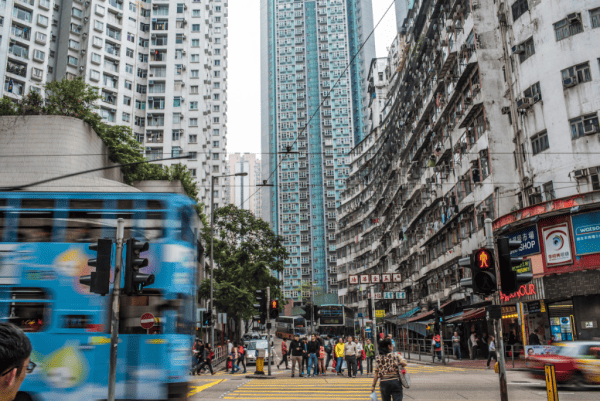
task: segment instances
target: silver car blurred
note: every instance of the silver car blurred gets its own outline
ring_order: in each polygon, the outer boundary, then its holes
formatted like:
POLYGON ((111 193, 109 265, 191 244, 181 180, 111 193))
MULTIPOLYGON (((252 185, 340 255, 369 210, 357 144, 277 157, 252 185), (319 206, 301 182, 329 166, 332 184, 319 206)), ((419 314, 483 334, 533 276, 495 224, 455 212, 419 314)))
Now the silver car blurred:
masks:
MULTIPOLYGON (((260 349, 265 349, 265 362, 269 363, 269 349, 267 340, 252 340, 246 342, 246 346, 245 350, 246 352, 245 360, 246 364, 255 364, 256 362, 258 351, 260 349)), ((273 364, 273 362, 270 363, 273 364)))

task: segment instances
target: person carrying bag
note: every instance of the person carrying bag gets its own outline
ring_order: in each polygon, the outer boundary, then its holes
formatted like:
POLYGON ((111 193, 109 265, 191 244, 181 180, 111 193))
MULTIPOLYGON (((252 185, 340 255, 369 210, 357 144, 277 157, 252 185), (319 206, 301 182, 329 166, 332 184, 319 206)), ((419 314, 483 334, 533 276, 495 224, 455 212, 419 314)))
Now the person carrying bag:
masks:
POLYGON ((380 386, 381 396, 383 401, 401 401, 403 397, 403 387, 409 388, 410 384, 410 378, 403 368, 407 366, 406 360, 400 355, 393 352, 393 347, 391 339, 387 338, 379 342, 379 355, 376 359, 376 363, 372 388, 372 399, 376 388, 377 381, 380 380, 380 386))

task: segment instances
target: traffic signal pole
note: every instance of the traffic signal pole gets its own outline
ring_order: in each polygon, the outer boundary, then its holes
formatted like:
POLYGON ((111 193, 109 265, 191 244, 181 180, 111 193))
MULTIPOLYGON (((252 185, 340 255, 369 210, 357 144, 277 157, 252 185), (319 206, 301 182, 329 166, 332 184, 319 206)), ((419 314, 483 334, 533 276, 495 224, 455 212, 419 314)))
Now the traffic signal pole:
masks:
MULTIPOLYGON (((496 337, 495 340, 497 361, 499 366, 499 374, 500 396, 501 401, 508 401, 507 381, 504 354, 503 333, 501 315, 499 319, 494 319, 494 325, 496 337)), ((490 218, 486 218, 484 222, 485 226, 486 244, 487 248, 494 250, 494 255, 498 255, 497 251, 494 244, 492 226, 492 221, 490 218)), ((497 290, 494 296, 495 304, 496 305, 500 306, 500 297, 501 283, 497 279, 497 290)), ((494 267, 496 270, 496 277, 500 277, 499 264, 497 262, 494 267)), ((496 261, 499 261, 499 257, 494 257, 496 261)))
MULTIPOLYGON (((442 322, 440 322, 438 317, 438 322, 436 322, 440 327, 440 334, 439 332, 440 337, 441 353, 442 360, 442 364, 445 365, 446 364, 444 348, 443 339, 443 326, 442 322)), ((443 316, 443 312, 441 309, 440 303, 440 299, 438 299, 437 302, 438 311, 439 311, 441 315, 439 316, 443 316)), ((434 327, 435 329, 435 325, 434 323, 434 327)))
POLYGON ((378 342, 376 328, 375 304, 375 302, 374 287, 371 285, 370 289, 371 301, 372 299, 371 306, 372 328, 372 333, 374 345, 375 352, 375 356, 377 359, 378 353, 378 342))
POLYGON ((266 287, 267 301, 267 317, 265 321, 267 330, 268 350, 268 354, 269 358, 268 363, 268 376, 271 376, 271 365, 274 360, 273 350, 271 343, 271 333, 270 302, 270 287, 266 287))
POLYGON ((112 307, 111 336, 109 372, 108 395, 108 401, 115 401, 115 388, 116 376, 117 354, 119 323, 119 308, 121 285, 121 273, 122 259, 124 228, 124 219, 120 217, 117 221, 116 238, 115 272, 114 277, 112 307))

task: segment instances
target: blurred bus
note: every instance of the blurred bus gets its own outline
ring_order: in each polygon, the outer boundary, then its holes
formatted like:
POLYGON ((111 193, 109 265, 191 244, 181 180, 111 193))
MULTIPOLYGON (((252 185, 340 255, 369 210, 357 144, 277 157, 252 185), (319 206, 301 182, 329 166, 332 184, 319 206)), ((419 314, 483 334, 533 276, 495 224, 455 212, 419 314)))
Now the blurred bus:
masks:
POLYGON ((339 304, 320 305, 317 315, 318 329, 318 333, 322 335, 331 335, 335 337, 355 335, 355 314, 354 310, 346 306, 339 304))
POLYGON ((306 321, 304 317, 300 316, 279 316, 276 320, 276 336, 280 338, 288 339, 292 340, 295 334, 299 334, 301 337, 306 335, 306 321))
MULTIPOLYGON (((90 293, 89 287, 80 284, 79 279, 95 269, 88 266, 88 259, 97 257, 95 252, 89 250, 89 245, 104 237, 115 239, 117 218, 125 220, 125 239, 132 237, 150 244, 150 250, 142 255, 150 264, 140 272, 156 275, 155 283, 135 296, 121 295, 120 311, 116 398, 124 400, 153 399, 187 399, 191 352, 195 330, 195 302, 197 283, 197 232, 199 221, 192 200, 182 195, 150 193, 0 193, 0 320, 13 323, 24 330, 31 340, 33 347, 31 359, 38 367, 28 375, 20 389, 38 400, 95 400, 107 398, 110 337, 111 297, 90 293), (145 327, 154 320, 151 328, 142 328, 142 314, 145 327)), ((116 247, 113 243, 113 267, 116 247)))

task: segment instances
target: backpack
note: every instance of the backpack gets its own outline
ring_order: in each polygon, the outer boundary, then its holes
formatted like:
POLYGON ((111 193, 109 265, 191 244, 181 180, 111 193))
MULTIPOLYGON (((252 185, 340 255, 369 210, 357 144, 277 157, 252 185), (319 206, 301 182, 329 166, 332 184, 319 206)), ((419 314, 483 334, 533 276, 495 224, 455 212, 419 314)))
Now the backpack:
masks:
POLYGON ((333 348, 330 341, 329 343, 328 341, 328 343, 325 348, 325 352, 328 354, 331 354, 333 350, 333 348))

